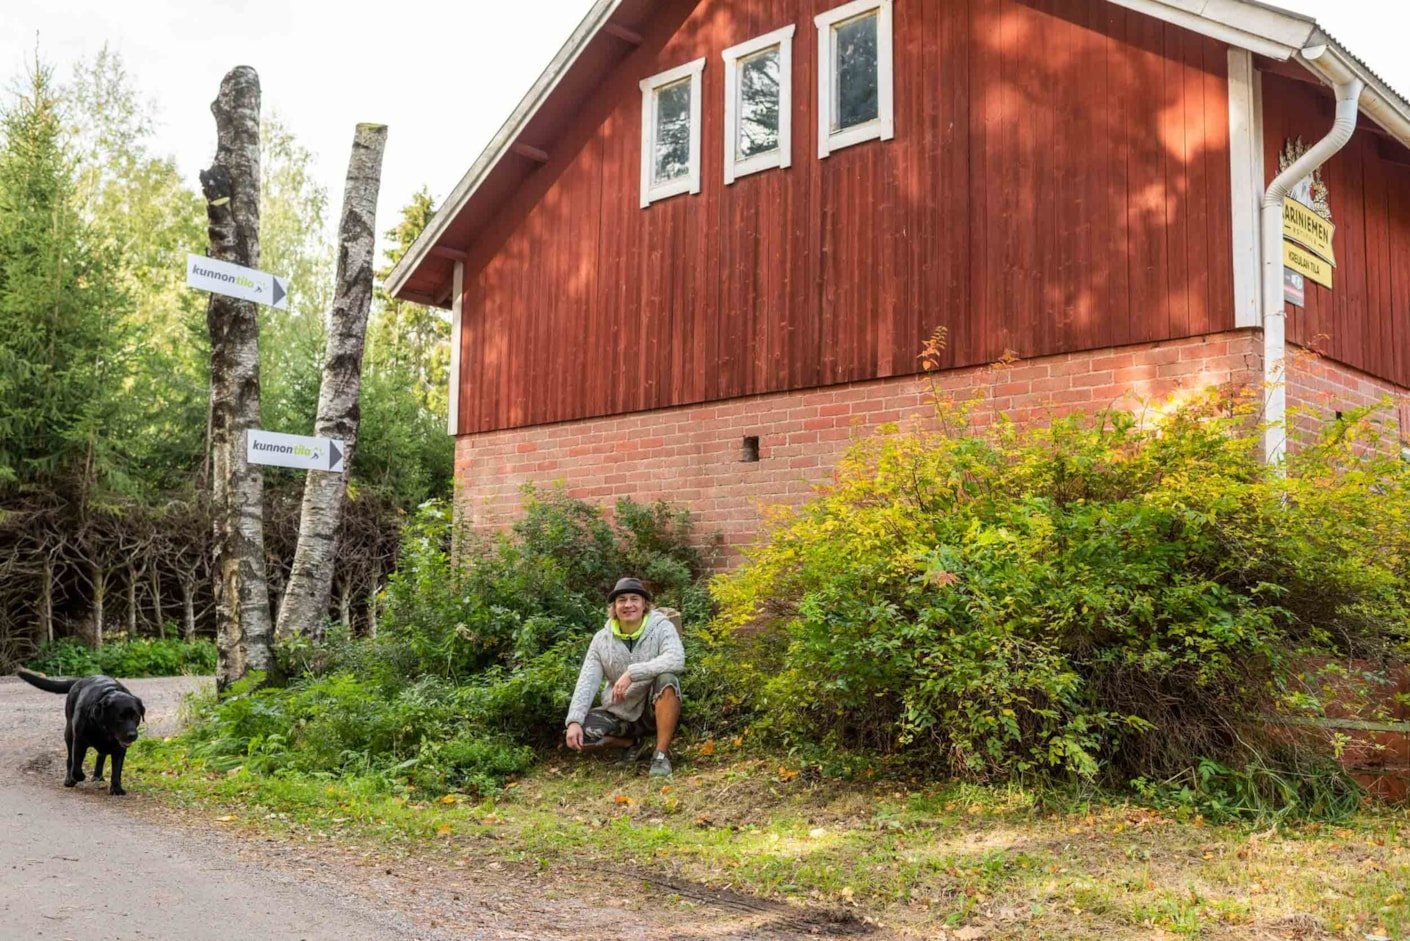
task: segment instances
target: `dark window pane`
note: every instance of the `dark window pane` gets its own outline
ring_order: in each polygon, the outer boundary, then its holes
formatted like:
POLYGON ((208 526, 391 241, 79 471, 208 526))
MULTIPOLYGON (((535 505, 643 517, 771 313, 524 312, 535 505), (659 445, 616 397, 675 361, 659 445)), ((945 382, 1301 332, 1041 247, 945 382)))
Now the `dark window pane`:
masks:
POLYGON ((835 72, 835 109, 833 130, 841 130, 878 119, 879 113, 878 84, 878 14, 874 12, 842 23, 834 28, 835 72))
POLYGON ((780 71, 779 47, 773 47, 741 60, 739 64, 739 119, 737 149, 739 158, 745 158, 777 149, 779 145, 780 71))
POLYGON ((656 125, 654 137, 654 183, 670 181, 687 175, 689 171, 690 145, 691 79, 687 78, 656 90, 656 125))

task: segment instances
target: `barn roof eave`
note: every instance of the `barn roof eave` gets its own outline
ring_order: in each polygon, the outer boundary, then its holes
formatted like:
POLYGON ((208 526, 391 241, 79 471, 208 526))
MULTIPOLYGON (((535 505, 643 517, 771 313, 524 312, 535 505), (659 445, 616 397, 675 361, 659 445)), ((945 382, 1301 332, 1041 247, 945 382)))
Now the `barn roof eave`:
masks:
POLYGON ((529 121, 563 80, 588 44, 608 22, 622 0, 595 0, 592 7, 569 38, 435 213, 429 223, 388 275, 384 287, 391 296, 402 297, 408 280, 429 257, 451 224, 473 197, 483 181, 509 150, 529 121))

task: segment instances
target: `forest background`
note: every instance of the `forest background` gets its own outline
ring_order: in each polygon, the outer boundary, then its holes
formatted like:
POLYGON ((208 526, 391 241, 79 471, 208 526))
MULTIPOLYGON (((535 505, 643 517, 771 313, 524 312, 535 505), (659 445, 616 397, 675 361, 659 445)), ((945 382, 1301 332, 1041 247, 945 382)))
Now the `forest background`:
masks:
MULTIPOLYGON (((154 108, 141 98, 121 56, 104 49, 61 77, 38 54, 0 105, 0 414, 0 670, 7 671, 48 640, 71 635, 98 644, 118 630, 131 636, 206 633, 212 628, 207 458, 209 344, 205 322, 206 296, 184 284, 185 255, 207 250, 204 204, 170 157, 153 152, 154 108)), ((371 600, 396 559, 400 527, 409 510, 450 488, 452 443, 445 430, 449 325, 439 312, 391 300, 378 291, 368 333, 357 461, 352 472, 334 595, 340 621, 365 630, 374 626, 371 600)), ((261 428, 309 434, 316 409, 327 318, 334 287, 334 249, 327 220, 336 206, 312 172, 314 157, 277 115, 262 121, 262 268, 289 279, 288 309, 261 308, 261 428)), ((266 469, 266 540, 272 600, 280 598, 296 539, 303 474, 266 469)), ((420 190, 385 234, 387 267, 403 253, 434 211, 429 193, 420 190)))

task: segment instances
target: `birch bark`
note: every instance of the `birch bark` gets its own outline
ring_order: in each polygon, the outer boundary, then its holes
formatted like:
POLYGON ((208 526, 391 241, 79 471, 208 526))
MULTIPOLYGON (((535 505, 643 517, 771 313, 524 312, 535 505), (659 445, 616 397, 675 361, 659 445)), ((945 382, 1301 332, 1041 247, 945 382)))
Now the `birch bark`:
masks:
POLYGON ((277 637, 320 633, 330 605, 337 536, 345 502, 347 481, 355 454, 360 411, 359 401, 364 343, 373 287, 373 256, 375 244, 375 213, 387 127, 362 123, 356 128, 345 188, 343 211, 340 225, 336 291, 328 325, 326 347, 315 430, 317 436, 343 440, 345 447, 344 471, 337 473, 308 471, 302 505, 298 541, 277 624, 277 637))
MULTIPOLYGON (((217 605, 218 685, 222 689, 252 670, 267 670, 272 662, 272 635, 263 546, 262 470, 246 461, 245 432, 258 425, 259 405, 258 322, 254 303, 212 293, 206 312, 211 345, 211 486, 212 490, 214 586, 217 605)), ((211 257, 254 268, 259 266, 260 86, 254 69, 242 65, 226 74, 212 108, 219 141, 213 167, 199 175, 206 199, 211 257)))

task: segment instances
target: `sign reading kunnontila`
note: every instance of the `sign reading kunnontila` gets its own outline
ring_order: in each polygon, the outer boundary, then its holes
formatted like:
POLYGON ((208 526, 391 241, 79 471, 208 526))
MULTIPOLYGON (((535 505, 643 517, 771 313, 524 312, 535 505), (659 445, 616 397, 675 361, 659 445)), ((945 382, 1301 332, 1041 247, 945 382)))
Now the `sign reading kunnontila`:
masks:
POLYGON ((346 449, 343 441, 319 437, 301 436, 252 429, 247 432, 247 460, 251 463, 339 473, 344 470, 344 458, 346 449))
POLYGON ((288 293, 287 280, 265 272, 200 255, 187 254, 187 284, 191 287, 262 304, 280 309, 286 309, 288 305, 288 293))

